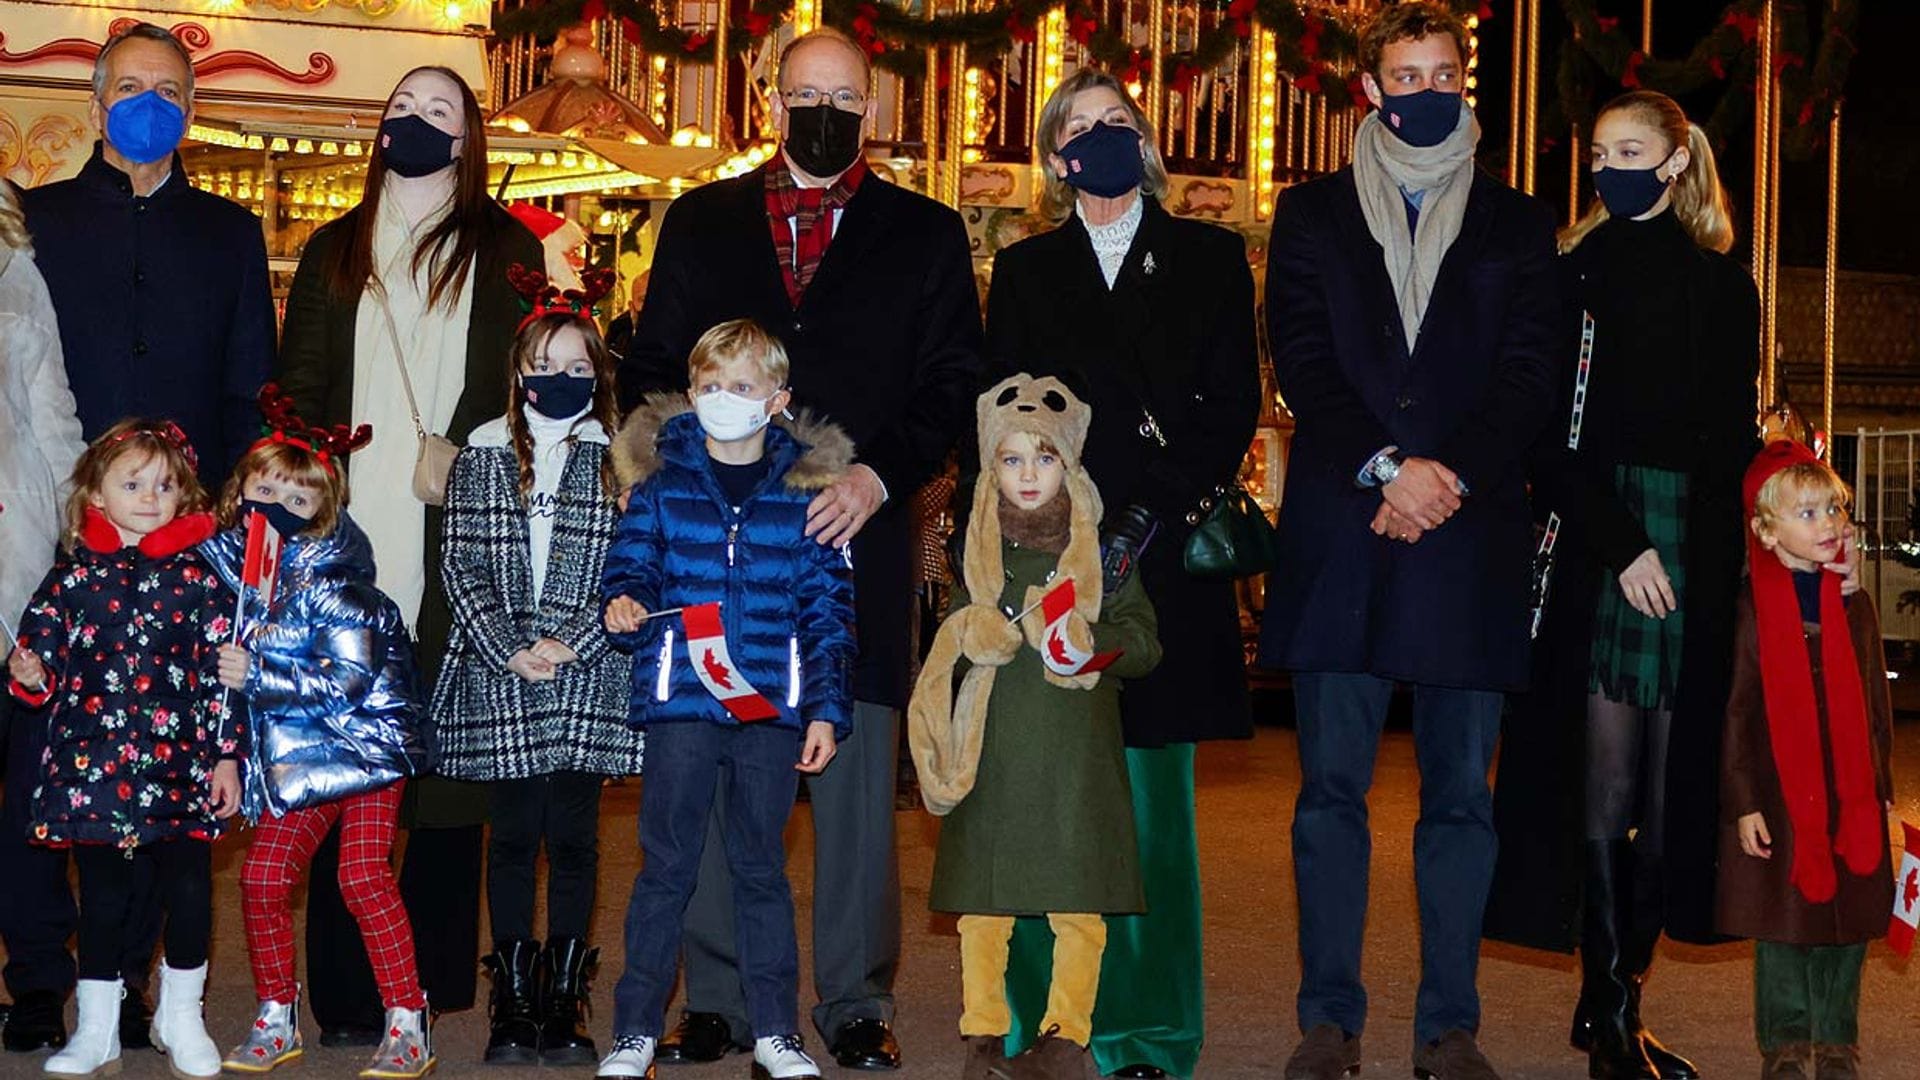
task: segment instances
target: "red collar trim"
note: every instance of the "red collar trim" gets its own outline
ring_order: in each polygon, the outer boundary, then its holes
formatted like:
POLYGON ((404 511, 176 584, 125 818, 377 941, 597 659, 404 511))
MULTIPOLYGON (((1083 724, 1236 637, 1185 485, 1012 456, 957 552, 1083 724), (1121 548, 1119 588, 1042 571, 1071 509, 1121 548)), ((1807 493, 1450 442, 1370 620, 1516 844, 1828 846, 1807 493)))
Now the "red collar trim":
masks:
MULTIPOLYGON (((151 558, 163 558, 177 554, 211 537, 217 529, 211 513, 194 513, 180 516, 143 538, 137 546, 141 553, 151 558)), ((112 554, 124 549, 118 528, 97 508, 87 507, 84 512, 79 539, 85 547, 100 554, 112 554)))

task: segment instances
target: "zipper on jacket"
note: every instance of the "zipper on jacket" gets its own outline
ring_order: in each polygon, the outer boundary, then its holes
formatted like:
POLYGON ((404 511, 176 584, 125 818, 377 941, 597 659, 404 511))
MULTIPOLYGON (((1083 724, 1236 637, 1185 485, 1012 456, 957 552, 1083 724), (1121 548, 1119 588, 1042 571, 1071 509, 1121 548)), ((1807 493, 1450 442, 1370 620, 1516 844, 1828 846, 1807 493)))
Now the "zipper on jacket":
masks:
POLYGON ((658 655, 655 694, 656 702, 665 702, 669 699, 671 665, 674 636, 672 629, 666 629, 658 655))
POLYGON ((727 565, 731 568, 735 565, 735 544, 740 526, 739 520, 735 520, 729 527, 727 535, 726 550, 727 565))
POLYGON ((801 664, 797 636, 789 636, 789 688, 787 702, 788 708, 798 708, 800 701, 801 677, 801 664))

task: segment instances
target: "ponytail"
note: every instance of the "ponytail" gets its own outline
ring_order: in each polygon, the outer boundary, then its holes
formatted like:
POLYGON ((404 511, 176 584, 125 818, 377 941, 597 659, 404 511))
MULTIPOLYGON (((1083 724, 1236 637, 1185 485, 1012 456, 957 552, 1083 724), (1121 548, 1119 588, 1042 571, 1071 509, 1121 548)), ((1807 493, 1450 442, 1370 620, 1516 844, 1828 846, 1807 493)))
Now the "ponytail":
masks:
MULTIPOLYGON (((1663 132, 1673 150, 1683 146, 1689 151, 1690 163, 1673 184, 1671 198, 1675 217, 1698 247, 1725 254, 1733 245, 1734 237, 1731 200, 1721 183, 1712 146, 1703 129, 1687 120, 1682 108, 1671 98, 1658 92, 1642 90, 1620 96, 1604 105, 1595 119, 1620 110, 1632 110, 1637 119, 1663 132)), ((1558 233, 1558 249, 1563 254, 1571 251, 1610 217, 1602 200, 1595 198, 1579 221, 1558 233)))

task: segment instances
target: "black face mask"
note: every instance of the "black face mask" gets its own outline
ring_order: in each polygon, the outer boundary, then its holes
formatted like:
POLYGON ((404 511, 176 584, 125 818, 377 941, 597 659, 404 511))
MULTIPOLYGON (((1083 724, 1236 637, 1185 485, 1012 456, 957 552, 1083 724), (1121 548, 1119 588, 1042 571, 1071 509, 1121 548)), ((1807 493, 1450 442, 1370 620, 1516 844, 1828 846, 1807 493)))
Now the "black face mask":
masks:
POLYGON ((596 385, 596 379, 577 377, 563 374, 521 375, 520 380, 526 395, 528 406, 542 415, 555 420, 569 419, 585 412, 592 402, 596 385))
POLYGON ((845 111, 828 103, 814 106, 787 108, 788 134, 782 146, 794 165, 811 176, 822 178, 836 177, 852 166, 862 150, 861 130, 865 114, 845 111))
POLYGON ((402 177, 415 178, 429 175, 454 164, 453 147, 455 138, 416 114, 386 118, 380 125, 378 135, 385 167, 402 177))
POLYGON ((281 503, 265 503, 253 500, 243 500, 240 505, 240 518, 243 523, 255 512, 262 514, 270 526, 285 540, 292 537, 311 527, 311 521, 301 518, 281 503))

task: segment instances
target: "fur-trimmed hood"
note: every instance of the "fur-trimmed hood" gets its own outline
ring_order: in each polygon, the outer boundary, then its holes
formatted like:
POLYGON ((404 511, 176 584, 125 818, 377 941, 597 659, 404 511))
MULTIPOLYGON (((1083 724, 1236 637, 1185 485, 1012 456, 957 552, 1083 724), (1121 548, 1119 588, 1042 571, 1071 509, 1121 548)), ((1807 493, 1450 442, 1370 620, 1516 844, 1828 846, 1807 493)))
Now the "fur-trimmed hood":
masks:
MULTIPOLYGON (((670 442, 688 436, 688 428, 704 447, 704 438, 687 397, 679 393, 657 393, 646 396, 628 415, 611 441, 611 449, 616 479, 622 490, 651 478, 671 455, 665 449, 670 442)), ((837 425, 802 409, 794 419, 775 416, 769 428, 767 452, 779 460, 781 440, 791 441, 797 454, 781 480, 787 487, 801 491, 820 491, 840 479, 857 459, 852 439, 837 425)))

